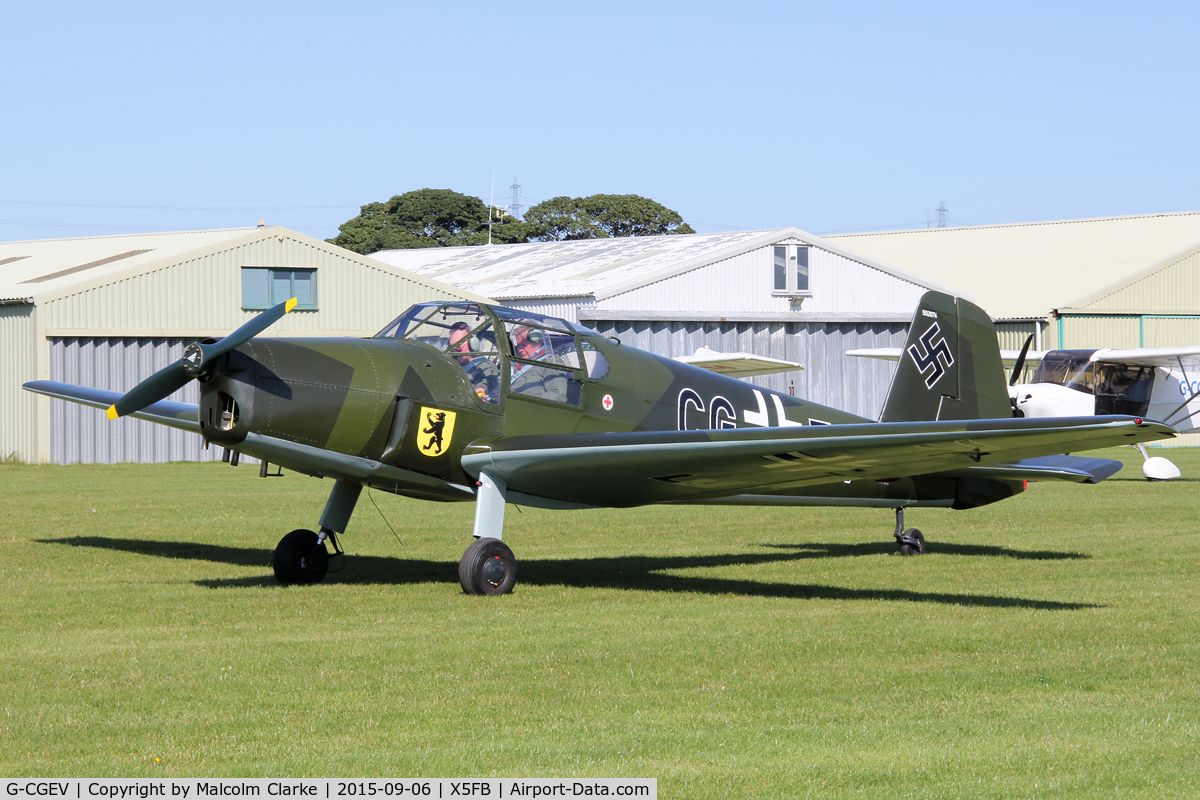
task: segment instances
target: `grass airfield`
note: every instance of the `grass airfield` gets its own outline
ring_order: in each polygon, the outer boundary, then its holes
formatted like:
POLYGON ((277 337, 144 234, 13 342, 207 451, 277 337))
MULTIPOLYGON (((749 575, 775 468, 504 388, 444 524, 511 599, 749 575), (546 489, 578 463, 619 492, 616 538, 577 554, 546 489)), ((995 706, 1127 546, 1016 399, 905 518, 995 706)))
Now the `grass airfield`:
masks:
POLYGON ((261 480, 252 465, 0 466, 0 503, 7 517, 0 668, 0 773, 11 776, 152 777, 657 777, 662 797, 1181 797, 1200 788, 1200 581, 1200 450, 1168 451, 1186 477, 1172 483, 1146 483, 1135 451, 1112 450, 1128 467, 1099 486, 1039 483, 1018 498, 973 511, 910 510, 905 517, 931 541, 926 557, 898 557, 887 510, 668 508, 555 512, 509 507, 505 536, 521 564, 517 588, 510 597, 465 597, 457 584, 457 561, 470 539, 473 504, 441 505, 364 492, 343 543, 351 558, 321 586, 277 587, 268 564, 276 541, 291 528, 315 526, 331 483, 295 475, 261 480))

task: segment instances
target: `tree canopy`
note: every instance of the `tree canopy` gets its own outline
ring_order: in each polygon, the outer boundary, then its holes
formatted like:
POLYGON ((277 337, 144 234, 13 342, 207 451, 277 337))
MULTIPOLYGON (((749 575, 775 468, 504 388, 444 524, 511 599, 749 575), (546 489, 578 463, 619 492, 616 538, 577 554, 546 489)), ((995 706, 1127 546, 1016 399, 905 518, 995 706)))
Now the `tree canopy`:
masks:
MULTIPOLYGON (((488 209, 482 200, 447 189, 430 189, 426 188, 394 196, 389 201, 372 203, 361 206, 360 215, 339 226, 340 235, 326 241, 363 254, 389 249, 397 249, 486 244, 488 240, 488 209)), ((506 215, 493 220, 492 241, 503 243, 528 240, 529 228, 514 217, 506 215)))
POLYGON ((525 215, 525 222, 534 228, 533 237, 539 241, 558 241, 582 239, 696 233, 678 213, 650 199, 632 194, 621 195, 597 194, 583 198, 555 197, 531 207, 525 215))
MULTIPOLYGON (((339 235, 328 242, 365 254, 380 250, 485 244, 488 240, 488 207, 481 199, 445 189, 437 190, 427 188, 393 196, 390 200, 362 205, 358 216, 339 226, 339 235)), ((533 206, 527 212, 523 221, 506 214, 492 216, 492 242, 506 243, 695 233, 676 212, 642 196, 598 194, 583 198, 556 197, 533 206)))

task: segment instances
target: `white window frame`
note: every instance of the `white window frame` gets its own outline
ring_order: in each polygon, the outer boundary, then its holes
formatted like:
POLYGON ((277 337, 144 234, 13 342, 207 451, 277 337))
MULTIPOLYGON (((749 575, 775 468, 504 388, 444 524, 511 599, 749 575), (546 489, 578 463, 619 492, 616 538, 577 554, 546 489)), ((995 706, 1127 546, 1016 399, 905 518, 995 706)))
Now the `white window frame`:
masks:
POLYGON ((771 256, 772 296, 789 297, 809 297, 813 295, 812 252, 812 246, 805 244, 772 245, 771 256), (803 289, 797 289, 797 262, 800 250, 803 250, 807 269, 808 286, 803 289), (785 274, 786 286, 781 289, 776 286, 776 260, 778 250, 783 250, 785 259, 785 274))

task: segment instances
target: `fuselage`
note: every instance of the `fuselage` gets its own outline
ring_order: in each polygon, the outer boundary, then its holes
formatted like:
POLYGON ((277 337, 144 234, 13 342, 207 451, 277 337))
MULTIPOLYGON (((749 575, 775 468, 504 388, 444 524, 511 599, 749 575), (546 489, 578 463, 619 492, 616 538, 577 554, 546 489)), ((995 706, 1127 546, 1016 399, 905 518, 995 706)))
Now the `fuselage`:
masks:
MULTIPOLYGON (((415 307, 373 338, 256 338, 237 348, 202 384, 200 411, 201 434, 210 442, 263 457, 260 441, 292 443, 294 450, 336 453, 363 464, 364 482, 385 490, 429 499, 471 500, 475 478, 464 470, 461 458, 466 447, 498 437, 650 431, 706 431, 730 428, 862 424, 873 421, 633 348, 563 320, 483 305, 456 303, 415 307), (440 490, 405 479, 404 475, 427 477, 459 491, 440 490), (537 351, 527 341, 536 336, 537 351)), ((952 504, 958 493, 956 480, 918 477, 885 482, 832 480, 828 486, 779 493, 781 497, 848 498, 847 504, 952 504)), ((276 448, 272 460, 302 472, 322 474, 318 466, 302 457, 291 461, 276 448)), ((607 499, 610 505, 632 505, 617 494, 607 499)), ((1019 490, 1003 486, 1003 497, 1019 490)))

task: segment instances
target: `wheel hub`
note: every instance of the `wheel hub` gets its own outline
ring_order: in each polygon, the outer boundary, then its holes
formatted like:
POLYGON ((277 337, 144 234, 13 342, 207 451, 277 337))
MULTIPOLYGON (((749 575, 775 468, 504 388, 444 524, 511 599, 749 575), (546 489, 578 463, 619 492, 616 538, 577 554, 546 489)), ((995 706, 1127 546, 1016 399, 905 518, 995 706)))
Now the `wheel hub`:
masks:
POLYGON ((482 569, 482 575, 485 581, 493 586, 498 586, 503 583, 508 573, 507 567, 502 559, 498 556, 494 556, 486 561, 482 569))

